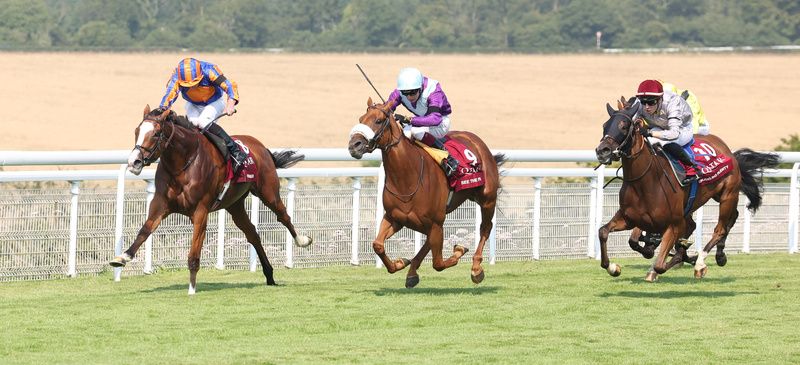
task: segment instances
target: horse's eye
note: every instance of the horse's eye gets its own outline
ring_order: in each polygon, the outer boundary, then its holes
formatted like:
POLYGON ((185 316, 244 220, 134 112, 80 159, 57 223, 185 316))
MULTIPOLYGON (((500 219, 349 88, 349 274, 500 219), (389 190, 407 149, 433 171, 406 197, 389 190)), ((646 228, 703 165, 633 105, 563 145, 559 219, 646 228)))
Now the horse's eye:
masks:
POLYGON ((619 130, 623 132, 627 132, 629 125, 630 124, 625 123, 624 119, 623 121, 618 121, 618 126, 619 130))

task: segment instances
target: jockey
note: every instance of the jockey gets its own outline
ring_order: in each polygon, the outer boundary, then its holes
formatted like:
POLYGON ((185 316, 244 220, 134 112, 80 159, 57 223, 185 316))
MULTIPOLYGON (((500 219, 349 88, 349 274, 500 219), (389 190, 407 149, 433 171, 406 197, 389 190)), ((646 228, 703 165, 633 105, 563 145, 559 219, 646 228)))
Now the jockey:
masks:
MULTIPOLYGON (((395 119, 404 125, 404 133, 408 138, 412 138, 432 147, 446 151, 444 144, 444 138, 450 128, 450 122, 451 106, 438 81, 423 76, 417 68, 402 68, 399 73, 397 79, 397 87, 389 96, 388 103, 393 111, 402 103, 414 116, 407 118, 401 115, 395 115, 395 119)), ((453 157, 449 156, 441 162, 447 178, 458 170, 458 161, 453 157)))
POLYGON ((224 130, 216 123, 211 122, 223 114, 232 115, 235 111, 234 107, 238 102, 238 93, 237 84, 225 77, 219 67, 211 63, 191 58, 185 58, 179 62, 166 85, 166 93, 161 100, 160 107, 168 110, 177 98, 179 92, 187 102, 185 106, 187 119, 194 125, 201 129, 207 128, 207 131, 223 139, 231 155, 235 175, 242 168, 247 156, 224 130), (223 98, 223 90, 227 97, 223 98))
POLYGON ((682 183, 686 184, 703 176, 700 170, 689 154, 683 148, 692 143, 693 137, 691 108, 681 96, 669 91, 665 91, 661 82, 657 80, 646 80, 640 83, 636 95, 642 105, 642 116, 647 123, 649 128, 642 131, 642 135, 649 138, 652 144, 661 144, 664 150, 687 166, 694 167, 696 175, 688 176, 682 183))
POLYGON ((662 81, 663 89, 670 91, 681 96, 690 106, 693 116, 692 120, 693 122, 693 131, 695 134, 706 135, 710 134, 710 123, 706 117, 697 97, 691 90, 679 90, 676 85, 662 81))

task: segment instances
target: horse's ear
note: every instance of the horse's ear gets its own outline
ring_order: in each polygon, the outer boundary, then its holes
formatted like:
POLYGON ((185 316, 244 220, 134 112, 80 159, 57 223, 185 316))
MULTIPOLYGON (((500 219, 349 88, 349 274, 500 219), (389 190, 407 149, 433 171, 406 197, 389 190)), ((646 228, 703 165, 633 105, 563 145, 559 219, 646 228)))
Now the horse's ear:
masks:
POLYGON ((624 106, 623 102, 620 100, 621 101, 617 101, 617 106, 618 110, 623 110, 625 109, 624 106))
POLYGON ((373 105, 373 101, 372 101, 371 97, 368 97, 367 106, 370 107, 373 105))
POLYGON ((606 105, 609 116, 613 116, 613 115, 615 111, 608 102, 606 105))
POLYGON ((166 108, 159 116, 158 118, 159 120, 163 120, 171 113, 171 109, 170 108, 166 108))
POLYGON ((145 117, 149 114, 151 110, 149 104, 146 104, 145 108, 144 109, 143 116, 145 116, 145 117))

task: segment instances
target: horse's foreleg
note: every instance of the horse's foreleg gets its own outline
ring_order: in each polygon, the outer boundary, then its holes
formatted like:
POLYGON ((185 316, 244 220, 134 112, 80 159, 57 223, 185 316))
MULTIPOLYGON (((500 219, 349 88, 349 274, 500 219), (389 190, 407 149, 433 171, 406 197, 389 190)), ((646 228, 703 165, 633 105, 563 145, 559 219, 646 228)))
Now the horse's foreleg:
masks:
POLYGON ((426 240, 414 257, 411 261, 407 274, 406 281, 406 287, 411 288, 415 287, 419 282, 419 277, 417 271, 420 267, 422 262, 427 255, 430 251, 430 246, 426 240))
POLYGON ((142 243, 145 242, 155 229, 159 226, 161 222, 169 213, 167 206, 163 197, 159 195, 156 195, 150 205, 147 218, 130 247, 126 251, 112 259, 109 264, 114 267, 123 267, 134 258, 142 243))
POLYGON ((234 203, 226 209, 231 215, 236 226, 244 233, 247 240, 254 248, 258 256, 267 285, 276 285, 273 274, 273 268, 270 263, 266 254, 259 236, 254 225, 253 225, 248 216, 244 206, 244 197, 238 201, 234 203))
POLYGON ((379 257, 389 273, 393 273, 406 267, 411 262, 407 259, 400 259, 393 261, 389 259, 385 252, 384 242, 403 227, 398 223, 389 221, 385 214, 379 226, 379 230, 373 243, 373 250, 379 257))
POLYGON ((265 205, 275 214, 277 219, 290 233, 294 240, 295 245, 299 247, 306 247, 313 243, 313 238, 305 235, 298 235, 284 204, 281 199, 279 193, 279 184, 277 187, 266 184, 260 187, 256 194, 265 205))
POLYGON ((456 265, 458 261, 468 250, 464 247, 455 245, 453 254, 448 259, 444 260, 442 251, 443 245, 443 227, 439 224, 433 224, 427 235, 426 244, 430 245, 432 255, 433 267, 436 271, 441 271, 445 269, 456 265))
POLYGON ((194 227, 192 241, 188 256, 188 265, 190 276, 188 294, 191 295, 195 294, 196 288, 196 276, 200 266, 200 257, 204 241, 205 242, 208 215, 208 211, 204 208, 197 208, 192 216, 192 222, 194 227))
POLYGON ((492 221, 495 211, 495 201, 489 202, 491 203, 482 204, 481 209, 480 239, 472 259, 471 278, 474 284, 478 284, 482 282, 484 278, 484 271, 481 265, 482 261, 482 253, 486 242, 491 232, 493 225, 492 221))
POLYGON ((611 264, 609 263, 609 259, 607 251, 607 240, 610 233, 612 232, 631 229, 623 217, 622 208, 615 213, 615 214, 610 221, 600 228, 598 232, 599 242, 600 240, 601 256, 601 267, 607 270, 608 273, 612 276, 619 276, 621 272, 621 268, 617 263, 611 264))
POLYGON ((685 229, 685 221, 681 220, 678 224, 668 226, 663 235, 659 249, 659 255, 654 259, 653 264, 646 277, 645 280, 651 282, 656 280, 658 274, 662 274, 668 270, 672 266, 676 263, 681 261, 683 257, 674 257, 668 264, 665 260, 678 239, 682 236, 682 233, 685 229))

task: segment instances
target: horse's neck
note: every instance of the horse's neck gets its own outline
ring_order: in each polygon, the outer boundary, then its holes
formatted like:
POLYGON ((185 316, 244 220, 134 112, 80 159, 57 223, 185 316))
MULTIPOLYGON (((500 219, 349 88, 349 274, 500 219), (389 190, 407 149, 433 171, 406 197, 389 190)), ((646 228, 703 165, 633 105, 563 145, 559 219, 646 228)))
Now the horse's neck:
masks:
POLYGON ((169 170, 177 174, 182 172, 187 162, 197 155, 197 149, 200 148, 197 136, 183 128, 179 127, 173 123, 169 123, 170 127, 175 131, 166 134, 172 134, 169 144, 164 147, 161 158, 161 164, 166 164, 169 168, 169 170))
POLYGON ((411 186, 415 185, 418 179, 421 168, 420 164, 425 162, 422 157, 422 151, 414 150, 417 148, 411 140, 406 138, 400 137, 399 143, 387 149, 382 150, 382 154, 384 169, 388 180, 392 181, 394 185, 400 185, 408 182, 411 186))
POLYGON ((632 153, 630 158, 626 157, 622 157, 622 166, 625 178, 627 183, 634 186, 655 187, 653 183, 659 179, 662 175, 660 165, 658 161, 658 156, 654 155, 645 143, 643 138, 637 138, 631 149, 632 153))

